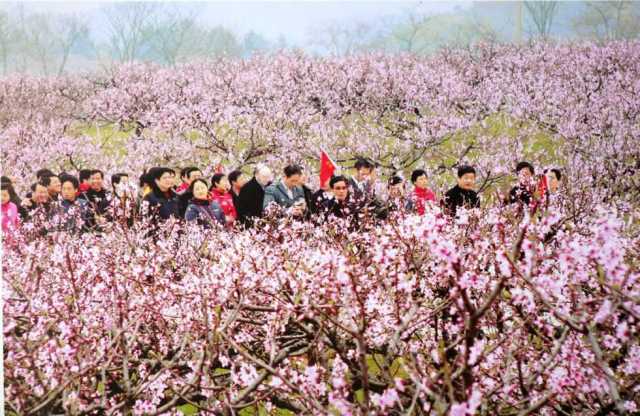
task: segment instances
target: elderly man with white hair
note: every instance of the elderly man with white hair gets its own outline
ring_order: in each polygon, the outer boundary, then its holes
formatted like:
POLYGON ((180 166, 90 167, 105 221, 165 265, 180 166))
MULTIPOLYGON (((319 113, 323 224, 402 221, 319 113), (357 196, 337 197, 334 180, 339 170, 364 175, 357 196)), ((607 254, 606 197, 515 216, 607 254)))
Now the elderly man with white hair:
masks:
POLYGON ((243 186, 237 199, 237 207, 238 220, 246 227, 251 227, 255 219, 262 216, 264 196, 266 187, 273 181, 273 173, 271 169, 264 165, 258 165, 254 172, 254 177, 243 186))

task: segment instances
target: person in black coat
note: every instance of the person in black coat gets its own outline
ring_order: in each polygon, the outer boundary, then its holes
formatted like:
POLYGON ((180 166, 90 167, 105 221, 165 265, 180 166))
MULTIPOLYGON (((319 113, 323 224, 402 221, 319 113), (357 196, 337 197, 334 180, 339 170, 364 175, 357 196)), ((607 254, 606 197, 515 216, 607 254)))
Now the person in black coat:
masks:
POLYGON ((245 227, 249 227, 253 226, 255 219, 262 217, 265 188, 270 184, 273 179, 273 174, 270 168, 263 166, 258 166, 255 171, 253 178, 243 186, 237 199, 238 205, 236 208, 239 222, 245 227))
POLYGON ((470 166, 460 166, 457 173, 458 179, 458 184, 447 192, 442 202, 444 211, 455 218, 458 207, 473 208, 478 208, 480 205, 480 200, 477 194, 474 190, 476 177, 476 172, 474 168, 470 166))
POLYGON ((519 162, 516 167, 516 171, 519 183, 510 190, 508 198, 506 202, 509 204, 518 203, 528 206, 532 199, 534 185, 533 181, 535 172, 533 166, 528 162, 519 162))
POLYGON ((209 200, 209 187, 206 181, 200 178, 192 181, 188 191, 193 196, 189 203, 185 213, 185 220, 188 222, 194 222, 207 229, 211 229, 217 222, 221 227, 226 224, 224 213, 218 202, 209 200))
POLYGON ((229 173, 228 177, 231 187, 230 191, 232 196, 234 206, 237 212, 238 206, 238 200, 240 192, 243 186, 248 182, 248 178, 241 170, 235 170, 229 173))
POLYGON ((90 172, 88 183, 89 185, 89 189, 79 195, 78 199, 85 200, 91 213, 91 219, 87 225, 86 223, 87 228, 97 231, 101 231, 104 222, 111 220, 109 209, 112 197, 110 192, 107 191, 104 185, 104 173, 100 170, 95 169, 90 172))
POLYGON ((354 166, 357 176, 349 178, 350 191, 355 199, 367 199, 373 197, 374 192, 373 185, 373 177, 375 169, 375 165, 367 159, 363 158, 358 158, 354 166))
POLYGON ((333 217, 349 220, 349 229, 353 231, 360 228, 362 221, 365 217, 369 217, 375 220, 385 219, 388 214, 387 209, 375 199, 365 199, 356 197, 351 190, 349 180, 344 176, 339 175, 331 178, 329 184, 333 194, 333 198, 327 199, 324 204, 325 219, 329 220, 333 217))
POLYGON ((149 216, 156 222, 168 219, 172 217, 176 218, 180 218, 179 207, 179 202, 177 196, 173 190, 175 179, 175 173, 172 169, 164 167, 151 168, 148 174, 152 191, 144 197, 142 213, 149 216))

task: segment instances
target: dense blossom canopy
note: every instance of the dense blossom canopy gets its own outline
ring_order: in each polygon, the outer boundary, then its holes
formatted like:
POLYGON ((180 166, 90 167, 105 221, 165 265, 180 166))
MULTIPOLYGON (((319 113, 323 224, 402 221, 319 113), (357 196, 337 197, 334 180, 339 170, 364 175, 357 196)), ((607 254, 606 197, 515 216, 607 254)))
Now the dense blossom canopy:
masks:
POLYGON ((320 225, 275 218, 252 230, 204 229, 170 221, 152 234, 143 221, 99 234, 35 236, 28 223, 3 250, 5 411, 23 414, 151 414, 199 410, 204 413, 235 414, 246 408, 252 412, 332 414, 626 414, 640 410, 640 76, 640 41, 598 44, 485 45, 471 51, 449 50, 432 57, 370 55, 321 59, 296 54, 186 64, 169 69, 140 64, 123 66, 110 73, 51 79, 11 77, 0 80, 2 170, 24 191, 37 168, 73 171, 87 166, 136 174, 153 165, 199 165, 210 171, 218 162, 229 168, 265 162, 276 168, 295 161, 315 169, 320 146, 347 168, 358 154, 372 158, 384 173, 424 165, 439 195, 455 167, 464 162, 477 166, 483 205, 451 219, 435 207, 422 216, 408 215, 377 223, 364 221, 360 230, 351 232, 337 219, 320 225), (491 201, 491 196, 525 156, 540 168, 558 166, 565 176, 558 199, 532 216, 491 201))

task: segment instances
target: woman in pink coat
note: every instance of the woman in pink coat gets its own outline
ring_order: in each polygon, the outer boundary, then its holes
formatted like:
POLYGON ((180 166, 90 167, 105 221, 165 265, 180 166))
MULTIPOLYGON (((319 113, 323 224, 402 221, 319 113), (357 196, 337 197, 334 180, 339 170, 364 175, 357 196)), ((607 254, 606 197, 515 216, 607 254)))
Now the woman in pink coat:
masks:
POLYGON ((0 192, 1 212, 1 228, 5 238, 12 235, 15 230, 19 227, 19 221, 18 208, 11 200, 11 193, 13 189, 11 183, 2 183, 2 188, 0 192))

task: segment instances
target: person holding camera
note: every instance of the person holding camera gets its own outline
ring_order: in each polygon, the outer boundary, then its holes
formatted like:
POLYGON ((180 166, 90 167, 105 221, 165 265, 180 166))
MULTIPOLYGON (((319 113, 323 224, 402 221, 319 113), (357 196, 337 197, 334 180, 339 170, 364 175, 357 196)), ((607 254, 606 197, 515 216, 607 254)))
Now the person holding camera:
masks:
POLYGON ((276 206, 288 214, 295 217, 303 217, 307 208, 305 200, 305 194, 302 185, 303 169, 298 165, 288 165, 284 170, 284 176, 278 183, 268 186, 265 190, 265 194, 262 208, 266 211, 274 209, 276 206))

